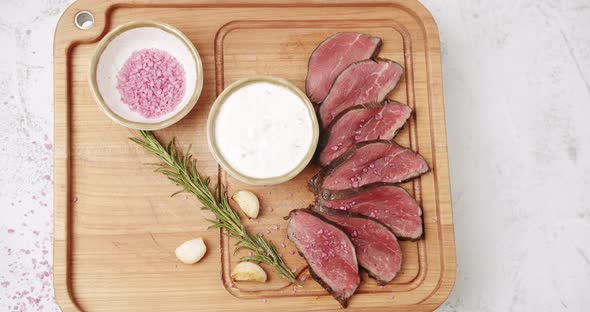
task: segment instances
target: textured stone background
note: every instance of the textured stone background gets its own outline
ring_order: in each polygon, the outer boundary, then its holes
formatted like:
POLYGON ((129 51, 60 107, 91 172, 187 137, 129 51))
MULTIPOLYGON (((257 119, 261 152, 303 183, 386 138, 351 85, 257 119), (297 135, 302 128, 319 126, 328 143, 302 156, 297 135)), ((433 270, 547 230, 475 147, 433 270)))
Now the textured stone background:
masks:
MULTIPOLYGON (((590 112, 590 4, 586 0, 521 1, 425 0, 424 4, 431 10, 439 26, 443 51, 444 86, 457 247, 457 280, 452 295, 439 311, 585 311, 590 305, 590 112)), ((57 311, 52 290, 52 43, 54 26, 70 0, 1 0, 0 5, 0 256, 0 311, 57 311)))

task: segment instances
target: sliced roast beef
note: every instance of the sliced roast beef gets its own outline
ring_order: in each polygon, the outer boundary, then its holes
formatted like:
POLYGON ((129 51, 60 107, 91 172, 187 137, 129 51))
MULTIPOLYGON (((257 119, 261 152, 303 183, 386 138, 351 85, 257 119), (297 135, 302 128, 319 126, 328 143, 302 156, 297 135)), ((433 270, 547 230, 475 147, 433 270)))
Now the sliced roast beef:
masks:
POLYGON ((337 78, 319 109, 320 118, 323 127, 327 127, 338 114, 351 107, 358 105, 370 103, 377 103, 383 101, 389 92, 393 90, 402 75, 403 69, 399 64, 389 60, 382 59, 361 61, 348 66, 337 78))
POLYGON ((340 73, 351 64, 360 61, 371 58, 377 54, 381 43, 381 39, 365 34, 349 32, 337 33, 325 40, 316 48, 310 57, 308 67, 308 72, 306 80, 306 92, 309 98, 314 102, 319 103, 324 100, 334 82, 340 73))
POLYGON ((360 215, 354 216, 350 216, 344 213, 340 213, 326 210, 327 211, 320 212, 323 217, 336 224, 349 236, 354 245, 359 264, 375 279, 382 285, 389 283, 396 275, 400 271, 402 260, 402 254, 401 249, 395 235, 391 232, 389 228, 376 220, 360 215))
POLYGON ((342 306, 346 307, 349 299, 359 286, 360 282, 357 259, 354 246, 349 237, 339 228, 328 222, 320 216, 307 209, 299 209, 291 211, 287 228, 288 236, 309 264, 310 272, 315 280, 339 301, 342 306))
POLYGON ((376 183, 399 183, 421 175, 430 170, 424 158, 416 152, 400 146, 394 142, 378 140, 359 143, 354 146, 328 166, 323 168, 310 182, 310 188, 317 193, 326 193, 355 188, 376 183))
POLYGON ((336 210, 359 214, 373 218, 388 226, 398 238, 402 238, 414 240, 418 239, 422 236, 423 232, 422 210, 415 200, 407 191, 400 187, 391 185, 380 185, 378 186, 370 187, 330 194, 327 198, 320 197, 318 200, 318 206, 325 210, 336 210))
POLYGON ((323 149, 320 154, 319 159, 321 165, 325 166, 344 153, 356 143, 373 140, 389 140, 393 138, 397 132, 406 122, 410 116, 412 108, 394 101, 387 100, 379 104, 367 106, 357 106, 344 112, 338 117, 334 121, 322 134, 321 144, 323 149))

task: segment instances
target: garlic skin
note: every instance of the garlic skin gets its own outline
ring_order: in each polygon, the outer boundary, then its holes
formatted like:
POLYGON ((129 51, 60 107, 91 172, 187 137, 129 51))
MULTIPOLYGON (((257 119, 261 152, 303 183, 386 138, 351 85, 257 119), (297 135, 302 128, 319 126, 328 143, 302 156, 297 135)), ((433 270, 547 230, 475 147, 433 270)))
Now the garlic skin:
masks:
POLYGON ((206 254, 207 248, 202 238, 198 238, 196 239, 188 240, 176 248, 175 253, 177 258, 182 262, 186 264, 193 264, 199 261, 206 254))
POLYGON ((245 190, 241 190, 236 192, 232 195, 232 199, 237 203, 242 211, 250 218, 254 219, 258 216, 260 208, 260 204, 258 199, 256 195, 249 191, 245 190))
POLYGON ((267 274, 258 264, 251 262, 240 262, 232 269, 231 276, 234 281, 247 281, 262 282, 266 282, 267 278, 267 274))

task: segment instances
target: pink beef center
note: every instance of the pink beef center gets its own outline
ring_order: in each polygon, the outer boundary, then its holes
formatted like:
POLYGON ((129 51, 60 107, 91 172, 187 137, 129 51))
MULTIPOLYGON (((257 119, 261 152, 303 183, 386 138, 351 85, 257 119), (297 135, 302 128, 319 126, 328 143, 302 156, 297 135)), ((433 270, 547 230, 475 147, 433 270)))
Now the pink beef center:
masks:
POLYGON ((420 156, 406 149, 399 146, 380 143, 375 143, 360 148, 347 160, 326 177, 323 183, 323 188, 331 190, 341 190, 351 188, 355 188, 375 182, 380 182, 397 183, 416 176, 425 171, 425 162, 420 156))
POLYGON ((124 64, 117 76, 117 88, 120 93, 122 102, 128 105, 131 110, 147 118, 157 118, 173 111, 181 102, 185 92, 186 79, 184 69, 181 63, 175 58, 167 52, 154 48, 135 51, 124 64))
POLYGON ((370 103, 381 102, 390 91, 394 88, 398 81, 401 74, 399 66, 389 61, 380 61, 376 62, 371 60, 362 62, 352 65, 343 71, 330 90, 324 102, 320 107, 320 116, 324 127, 328 126, 339 113, 350 107, 357 105, 370 103))
POLYGON ((317 274, 332 287, 341 287, 341 289, 333 289, 336 291, 350 292, 356 284, 358 278, 356 264, 352 260, 354 259, 352 247, 348 241, 332 226, 327 226, 324 222, 313 216, 303 215, 299 229, 303 232, 298 237, 305 247, 304 253, 317 274))
POLYGON ((343 210, 364 215, 378 220, 389 226, 396 234, 404 233, 411 234, 421 227, 421 210, 411 198, 410 196, 401 191, 396 191, 393 189, 387 191, 388 187, 382 187, 362 193, 359 195, 348 199, 328 201, 323 204, 329 208, 343 210))
POLYGON ((324 216, 340 225, 347 233, 351 238, 355 245, 358 259, 361 264, 371 269, 371 271, 382 276, 395 274, 399 270, 401 263, 401 251, 399 245, 388 231, 380 226, 374 224, 370 221, 359 218, 352 218, 328 215, 324 216))
POLYGON ((400 105, 393 103, 385 103, 383 106, 374 108, 354 110, 346 114, 336 121, 332 127, 330 137, 325 149, 321 155, 322 164, 326 165, 339 156, 345 153, 350 147, 359 142, 379 139, 390 140, 398 129, 402 127, 409 116, 411 111, 409 107, 405 105, 400 105))
POLYGON ((353 33, 341 33, 332 37, 320 45, 312 55, 310 59, 309 70, 309 75, 306 82, 308 94, 312 100, 321 102, 326 96, 334 81, 341 72, 352 63, 370 58, 373 54, 378 46, 380 41, 365 34, 353 33))

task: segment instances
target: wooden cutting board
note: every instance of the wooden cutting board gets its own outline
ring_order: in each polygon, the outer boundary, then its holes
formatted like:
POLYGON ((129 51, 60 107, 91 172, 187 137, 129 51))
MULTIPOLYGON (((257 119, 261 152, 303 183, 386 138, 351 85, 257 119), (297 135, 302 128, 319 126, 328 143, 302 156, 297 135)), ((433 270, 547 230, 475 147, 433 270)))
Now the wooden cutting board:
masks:
POLYGON ((288 79, 303 89, 309 55, 323 39, 338 31, 358 31, 381 37, 384 43, 379 56, 397 61, 405 67, 405 75, 389 97, 412 106, 414 113, 408 124, 395 140, 418 151, 426 158, 432 169, 430 173, 404 185, 423 206, 426 237, 418 242, 401 242, 404 258, 401 272, 390 285, 380 287, 367 277, 350 303, 349 311, 431 311, 442 303, 452 288, 455 275, 455 250, 449 184, 438 31, 432 16, 418 1, 384 0, 372 2, 250 0, 246 1, 154 0, 118 0, 101 2, 81 0, 72 5, 59 21, 55 37, 55 192, 54 281, 57 300, 63 310, 108 311, 321 311, 340 310, 338 303, 310 278, 302 258, 294 252, 294 247, 286 238, 284 217, 291 209, 305 207, 314 199, 306 187, 307 180, 319 169, 313 164, 292 181, 274 187, 253 187, 241 184, 220 170, 208 151, 205 136, 205 124, 208 111, 216 96, 231 82, 252 75, 272 75, 288 79), (89 61, 98 41, 118 24, 140 19, 158 20, 176 26, 192 40, 202 57, 205 77, 203 92, 196 106, 188 116, 174 126, 155 133, 163 142, 177 136, 180 149, 191 143, 201 171, 226 184, 230 194, 237 189, 250 189, 260 196, 263 208, 258 222, 245 221, 251 230, 262 233, 279 247, 289 265, 295 269, 304 287, 297 289, 272 274, 265 284, 233 283, 228 275, 239 256, 233 254, 230 241, 216 230, 210 230, 195 198, 183 195, 168 197, 178 189, 145 164, 155 160, 126 138, 137 134, 114 123, 103 114, 93 100, 87 81, 89 61), (174 250, 182 241, 203 236, 209 249, 205 258, 195 266, 183 265, 174 257, 174 250), (75 14, 82 10, 92 11, 96 20, 91 30, 79 30, 73 23, 75 14))

